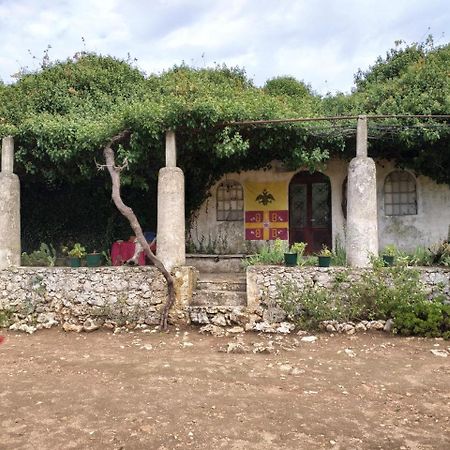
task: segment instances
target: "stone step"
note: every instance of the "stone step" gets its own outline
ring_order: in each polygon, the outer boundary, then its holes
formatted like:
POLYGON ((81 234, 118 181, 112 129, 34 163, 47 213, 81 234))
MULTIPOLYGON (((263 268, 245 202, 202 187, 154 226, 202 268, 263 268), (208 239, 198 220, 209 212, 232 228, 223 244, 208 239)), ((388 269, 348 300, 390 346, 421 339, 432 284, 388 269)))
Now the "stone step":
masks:
POLYGON ((221 290, 203 290, 202 289, 194 291, 191 303, 189 304, 192 306, 246 306, 247 302, 247 297, 246 292, 239 291, 221 290))
POLYGON ((197 280, 197 289, 202 291, 206 290, 211 291, 229 291, 246 292, 246 284, 245 280, 238 281, 226 280, 221 281, 207 280, 197 280))

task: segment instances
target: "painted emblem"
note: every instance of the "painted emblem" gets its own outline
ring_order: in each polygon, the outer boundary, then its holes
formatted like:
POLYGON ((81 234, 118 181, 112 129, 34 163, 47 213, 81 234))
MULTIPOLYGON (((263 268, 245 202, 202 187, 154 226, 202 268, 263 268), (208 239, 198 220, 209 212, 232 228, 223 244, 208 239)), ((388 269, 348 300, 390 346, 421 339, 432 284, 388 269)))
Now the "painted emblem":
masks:
POLYGON ((261 193, 257 196, 255 200, 259 203, 265 206, 270 203, 271 203, 276 200, 275 199, 271 193, 265 189, 263 189, 262 193, 261 193))

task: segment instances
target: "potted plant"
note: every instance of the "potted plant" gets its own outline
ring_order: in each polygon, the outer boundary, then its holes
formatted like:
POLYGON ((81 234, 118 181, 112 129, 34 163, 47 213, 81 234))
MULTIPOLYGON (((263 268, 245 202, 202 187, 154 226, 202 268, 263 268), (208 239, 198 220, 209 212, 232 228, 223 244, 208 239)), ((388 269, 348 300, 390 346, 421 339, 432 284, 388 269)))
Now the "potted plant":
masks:
POLYGON ((284 262, 286 266, 295 266, 300 263, 300 259, 298 258, 302 258, 304 252, 307 245, 307 243, 301 242, 297 243, 295 243, 290 247, 289 251, 284 253, 284 262))
POLYGON ((69 258, 69 263, 70 267, 80 267, 81 265, 81 258, 83 258, 86 254, 85 246, 84 248, 80 243, 75 243, 72 249, 68 252, 69 258))
POLYGON ((321 267, 329 267, 331 263, 332 252, 331 251, 324 243, 321 250, 318 254, 318 266, 321 267))
POLYGON ((397 250, 395 245, 391 244, 390 245, 386 245, 384 249, 383 248, 382 256, 383 264, 386 266, 393 266, 394 264, 395 257, 397 253, 397 250))
POLYGON ((95 250, 92 252, 87 254, 86 257, 86 263, 88 267, 97 267, 101 265, 102 261, 102 253, 100 253, 95 250))

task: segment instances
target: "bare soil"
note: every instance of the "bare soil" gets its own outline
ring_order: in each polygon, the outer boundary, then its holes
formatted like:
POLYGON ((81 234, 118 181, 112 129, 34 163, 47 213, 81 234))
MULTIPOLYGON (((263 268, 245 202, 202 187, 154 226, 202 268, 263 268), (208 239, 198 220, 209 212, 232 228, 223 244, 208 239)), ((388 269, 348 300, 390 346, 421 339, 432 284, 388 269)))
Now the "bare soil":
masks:
POLYGON ((167 334, 135 332, 115 335, 110 332, 97 331, 90 334, 65 333, 56 329, 41 331, 31 336, 1 331, 6 338, 0 349, 0 449, 11 449, 316 449, 450 449, 450 359, 433 355, 430 350, 449 348, 449 341, 419 338, 402 338, 375 332, 353 336, 319 334, 315 343, 299 342, 299 336, 277 338, 248 333, 242 338, 249 347, 256 342, 266 344, 271 338, 277 351, 269 354, 252 352, 240 354, 219 352, 219 348, 237 340, 234 336, 220 338, 200 335, 196 329, 190 328, 167 334))

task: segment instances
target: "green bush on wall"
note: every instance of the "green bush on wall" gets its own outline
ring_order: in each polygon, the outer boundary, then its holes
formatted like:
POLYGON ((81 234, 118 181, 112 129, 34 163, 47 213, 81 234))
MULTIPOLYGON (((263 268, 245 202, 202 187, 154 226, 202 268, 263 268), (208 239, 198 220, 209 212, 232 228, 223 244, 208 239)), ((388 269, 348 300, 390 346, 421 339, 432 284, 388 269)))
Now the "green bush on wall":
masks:
POLYGON ((438 294, 431 302, 420 280, 418 270, 409 267, 402 266, 389 268, 376 267, 371 271, 364 271, 358 280, 349 282, 349 270, 337 273, 334 280, 334 286, 327 288, 314 285, 306 285, 301 288, 292 281, 277 284, 278 303, 297 326, 306 329, 316 329, 323 320, 336 320, 341 322, 366 320, 393 319, 395 332, 406 335, 419 335, 450 338, 450 303, 444 294, 438 294))

